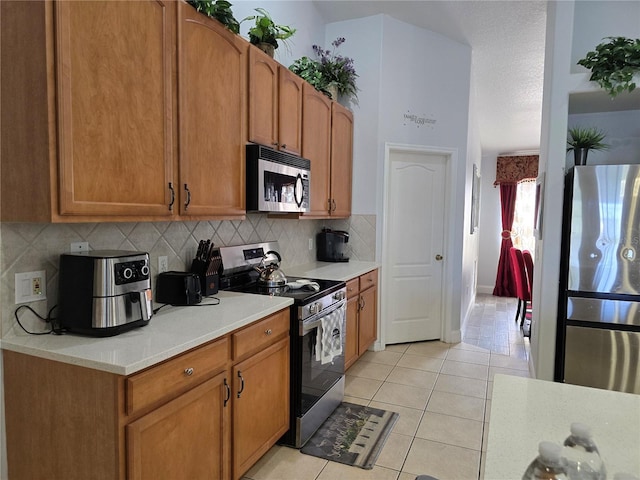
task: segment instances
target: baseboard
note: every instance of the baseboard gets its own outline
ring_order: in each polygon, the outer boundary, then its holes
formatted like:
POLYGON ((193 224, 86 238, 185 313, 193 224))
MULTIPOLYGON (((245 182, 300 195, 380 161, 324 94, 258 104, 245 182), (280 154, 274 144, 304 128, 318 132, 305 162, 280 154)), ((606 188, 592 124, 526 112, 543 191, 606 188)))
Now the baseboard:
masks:
POLYGON ((489 294, 489 295, 493 294, 494 286, 480 285, 479 284, 476 288, 476 293, 483 294, 489 294))

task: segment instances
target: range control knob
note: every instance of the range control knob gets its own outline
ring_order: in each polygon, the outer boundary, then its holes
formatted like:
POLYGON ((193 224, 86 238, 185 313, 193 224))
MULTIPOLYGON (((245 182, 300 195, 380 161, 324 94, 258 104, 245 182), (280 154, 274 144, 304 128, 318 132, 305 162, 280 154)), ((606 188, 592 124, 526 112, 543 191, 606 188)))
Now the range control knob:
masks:
POLYGON ((310 314, 314 315, 320 312, 320 311, 322 307, 321 303, 317 302, 310 305, 309 306, 309 310, 310 314))
POLYGON ((133 270, 129 267, 125 267, 122 273, 125 280, 128 280, 132 278, 133 274, 133 270))
POLYGON ((147 276, 149 273, 149 267, 145 264, 141 267, 140 271, 143 276, 147 276))
POLYGON ((340 290, 333 295, 333 299, 337 301, 339 301, 343 300, 346 296, 346 295, 345 291, 341 290, 340 290))

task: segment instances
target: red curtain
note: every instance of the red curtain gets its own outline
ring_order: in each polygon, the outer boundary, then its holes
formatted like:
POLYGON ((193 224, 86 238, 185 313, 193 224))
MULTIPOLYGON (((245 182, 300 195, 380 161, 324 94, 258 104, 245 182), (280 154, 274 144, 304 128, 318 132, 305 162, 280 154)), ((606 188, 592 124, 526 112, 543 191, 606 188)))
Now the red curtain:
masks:
POLYGON ((515 283, 511 267, 509 254, 510 249, 513 245, 511 238, 511 229, 513 224, 515 212, 515 205, 517 189, 517 184, 512 183, 500 184, 500 194, 501 206, 502 226, 503 230, 501 235, 502 240, 496 279, 493 295, 507 297, 516 297, 515 283))

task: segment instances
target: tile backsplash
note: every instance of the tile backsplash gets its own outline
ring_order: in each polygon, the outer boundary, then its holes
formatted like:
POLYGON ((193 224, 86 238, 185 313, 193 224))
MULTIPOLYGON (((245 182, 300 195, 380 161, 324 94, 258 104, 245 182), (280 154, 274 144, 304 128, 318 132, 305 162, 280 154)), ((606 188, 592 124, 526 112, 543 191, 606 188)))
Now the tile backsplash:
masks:
MULTIPOLYGON (((57 302, 58 268, 59 255, 69 251, 71 242, 88 242, 90 250, 115 249, 143 251, 150 253, 152 279, 156 279, 158 256, 168 256, 170 270, 184 271, 189 269, 200 239, 211 239, 218 246, 234 245, 274 240, 278 240, 283 262, 282 267, 285 272, 288 266, 301 265, 315 260, 315 248, 309 251, 309 237, 315 239, 315 235, 324 226, 350 232, 351 256, 354 260, 375 261, 376 215, 356 215, 344 220, 300 220, 268 218, 266 214, 248 214, 245 221, 228 221, 133 223, 43 224, 39 223, 2 223, 0 235, 1 250, 0 265, 1 326, 0 335, 4 336, 13 329, 19 329, 14 318, 16 306, 14 296, 14 277, 16 273, 45 270, 47 300, 28 304, 43 317, 57 302)), ((45 330, 44 324, 24 309, 19 317, 26 328, 35 331, 45 330)))

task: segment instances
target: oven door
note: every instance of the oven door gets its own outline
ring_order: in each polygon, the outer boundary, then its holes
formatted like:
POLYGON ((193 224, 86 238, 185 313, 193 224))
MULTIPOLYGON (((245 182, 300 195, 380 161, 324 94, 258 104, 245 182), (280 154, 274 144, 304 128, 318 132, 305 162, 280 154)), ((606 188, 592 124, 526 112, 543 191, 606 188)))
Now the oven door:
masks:
POLYGON ((345 372, 346 299, 334 305, 330 308, 304 321, 300 326, 301 344, 301 408, 298 415, 303 416, 319 402, 326 393, 330 391, 335 384, 341 380, 345 372))

